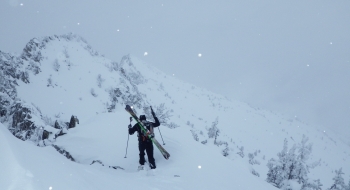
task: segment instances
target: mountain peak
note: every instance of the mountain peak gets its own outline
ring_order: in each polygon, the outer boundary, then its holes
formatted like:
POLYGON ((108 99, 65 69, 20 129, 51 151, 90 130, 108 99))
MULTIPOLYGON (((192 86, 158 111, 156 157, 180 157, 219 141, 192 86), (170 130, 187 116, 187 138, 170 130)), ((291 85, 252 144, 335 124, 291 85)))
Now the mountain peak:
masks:
POLYGON ((45 49, 49 44, 62 41, 73 42, 77 42, 81 44, 91 55, 98 56, 99 54, 98 52, 93 50, 92 48, 84 38, 76 34, 71 33, 67 33, 69 34, 48 36, 40 38, 34 38, 29 41, 26 45, 21 55, 21 58, 28 61, 31 60, 36 62, 40 62, 43 58, 41 54, 41 50, 45 49))

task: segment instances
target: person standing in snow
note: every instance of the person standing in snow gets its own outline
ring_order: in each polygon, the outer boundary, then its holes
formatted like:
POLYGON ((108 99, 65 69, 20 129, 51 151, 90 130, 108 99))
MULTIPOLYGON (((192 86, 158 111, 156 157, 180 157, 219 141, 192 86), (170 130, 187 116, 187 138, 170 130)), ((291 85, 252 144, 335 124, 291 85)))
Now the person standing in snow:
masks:
POLYGON ((139 149, 139 161, 140 167, 139 165, 139 170, 143 170, 143 169, 145 161, 144 155, 145 157, 145 151, 146 151, 150 168, 155 169, 156 167, 155 160, 153 156, 153 144, 151 140, 146 136, 150 134, 153 138, 154 134, 154 128, 160 126, 160 123, 158 119, 155 115, 152 108, 151 107, 151 112, 153 117, 155 121, 154 123, 146 120, 146 116, 144 115, 140 115, 139 119, 147 129, 147 133, 145 135, 142 131, 141 128, 137 123, 133 126, 132 127, 130 123, 128 127, 129 129, 129 134, 132 135, 137 131, 138 133, 138 137, 139 145, 138 143, 139 149))

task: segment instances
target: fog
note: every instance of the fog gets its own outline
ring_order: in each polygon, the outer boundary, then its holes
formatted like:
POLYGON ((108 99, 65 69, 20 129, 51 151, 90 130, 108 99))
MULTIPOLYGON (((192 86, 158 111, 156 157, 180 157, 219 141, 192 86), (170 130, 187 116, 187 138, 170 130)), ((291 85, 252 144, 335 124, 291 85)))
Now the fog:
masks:
POLYGON ((29 40, 35 37, 65 34, 71 32, 78 34, 85 38, 93 48, 112 60, 119 61, 123 55, 131 54, 169 74, 182 80, 223 95, 229 98, 246 102, 253 106, 284 114, 288 118, 297 118, 320 128, 334 130, 343 134, 350 134, 350 0, 279 1, 275 0, 221 1, 198 0, 192 1, 162 1, 158 0, 146 1, 118 1, 106 0, 102 1, 64 0, 57 1, 37 0, 1 0, 0 5, 0 51, 20 53, 29 40))

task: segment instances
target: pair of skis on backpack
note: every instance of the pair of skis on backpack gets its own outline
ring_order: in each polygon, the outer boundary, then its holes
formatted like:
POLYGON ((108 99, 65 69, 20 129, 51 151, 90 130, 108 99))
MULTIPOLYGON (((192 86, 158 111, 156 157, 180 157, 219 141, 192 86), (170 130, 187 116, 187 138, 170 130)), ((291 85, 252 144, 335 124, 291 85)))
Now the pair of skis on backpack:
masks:
MULTIPOLYGON (((170 155, 161 145, 154 137, 149 134, 148 133, 147 138, 149 138, 158 149, 160 151, 164 158, 168 160, 170 156, 170 155)), ((147 129, 146 128, 143 124, 139 119, 131 107, 132 106, 126 105, 125 110, 133 117, 140 127, 142 131, 146 134, 147 133, 147 129)))

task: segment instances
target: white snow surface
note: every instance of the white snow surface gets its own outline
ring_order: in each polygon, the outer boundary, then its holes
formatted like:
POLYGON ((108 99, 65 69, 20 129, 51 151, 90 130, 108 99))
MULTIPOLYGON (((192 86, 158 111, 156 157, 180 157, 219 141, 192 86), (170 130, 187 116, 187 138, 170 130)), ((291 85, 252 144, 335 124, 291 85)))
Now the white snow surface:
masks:
MULTIPOLYGON (((307 136, 313 144, 313 150, 309 162, 315 162, 321 159, 320 164, 309 173, 310 179, 320 179, 325 188, 332 184, 333 170, 343 167, 346 182, 350 173, 350 140, 338 138, 331 130, 306 124, 296 118, 286 118, 282 115, 252 107, 242 102, 234 101, 179 80, 173 76, 169 76, 135 57, 131 56, 131 64, 120 65, 128 75, 140 73, 141 82, 137 84, 138 90, 145 95, 143 99, 154 107, 164 103, 167 109, 172 110, 170 121, 180 127, 173 129, 161 125, 159 129, 165 142, 164 148, 171 154, 170 160, 165 160, 155 146, 154 154, 157 166, 156 170, 137 171, 138 161, 137 135, 128 136, 127 129, 130 115, 124 110, 125 105, 118 103, 114 112, 108 112, 106 107, 110 100, 108 90, 117 87, 125 81, 119 72, 111 69, 112 61, 98 55, 93 55, 85 49, 85 42, 77 41, 54 40, 48 43, 45 49, 41 52, 44 58, 40 66, 42 72, 36 75, 31 74, 29 85, 19 81, 18 95, 21 99, 36 106, 44 117, 69 121, 71 115, 76 115, 81 122, 65 135, 57 138, 53 143, 69 152, 77 162, 72 162, 60 154, 52 146, 42 147, 35 146, 32 142, 18 140, 7 130, 5 124, 0 124, 0 189, 54 189, 163 189, 269 189, 277 189, 266 182, 267 161, 272 158, 277 158, 277 153, 282 150, 284 138, 288 139, 290 147, 300 142, 303 134, 307 136), (207 137, 208 129, 217 117, 220 134, 217 140, 228 143, 228 156, 223 156, 222 151, 226 147, 214 145, 214 140, 207 137), (249 165, 247 154, 256 152, 255 158, 261 165, 249 165), (237 154, 243 145, 245 157, 243 158, 237 154), (60 65, 58 72, 53 68, 56 59, 60 65), (89 165, 95 160, 101 160, 105 166, 98 164, 89 165), (98 74, 103 80, 99 88, 97 81, 98 74), (112 169, 107 166, 118 166, 124 169, 112 169), (251 174, 253 170, 259 173, 260 177, 251 174), (198 142, 194 138, 192 133, 198 134, 198 142), (64 48, 68 52, 69 58, 64 55, 64 48), (95 91, 96 97, 91 94, 91 89, 95 91), (127 158, 124 158, 126 151, 128 141, 127 158), (49 77, 53 82, 48 86, 49 77), (201 144, 203 140, 207 140, 207 144, 201 144)), ((162 143, 159 132, 156 128, 156 139, 162 143)), ((44 128, 50 131, 52 127, 46 124, 42 124, 44 128)), ((142 109, 136 108, 138 114, 142 114, 142 109)))
MULTIPOLYGON (((137 172, 138 152, 135 138, 131 138, 129 144, 129 152, 127 158, 124 158, 126 138, 124 133, 117 133, 110 135, 110 131, 117 132, 118 128, 110 130, 111 126, 101 128, 95 137, 96 130, 89 126, 84 130, 75 129, 72 136, 63 139, 75 144, 69 149, 76 154, 76 158, 83 163, 77 163, 70 161, 61 155, 51 147, 42 148, 34 146, 30 143, 21 141, 12 136, 1 123, 0 132, 1 168, 0 189, 26 189, 30 190, 41 189, 76 189, 139 189, 141 185, 143 189, 211 189, 215 188, 224 189, 236 188, 241 189, 276 189, 259 178, 252 178, 250 173, 241 162, 234 163, 219 154, 209 155, 209 152, 215 151, 215 147, 205 147, 193 141, 186 143, 174 138, 166 138, 166 147, 171 153, 171 160, 165 160, 158 152, 154 152, 158 168, 153 172, 148 169, 144 171, 137 172), (105 164, 122 166, 125 170, 115 170, 104 166, 83 164, 85 160, 96 158, 103 160, 105 164), (83 130, 85 134, 76 135, 83 130), (103 141, 100 135, 106 135, 103 141)), ((175 130, 174 135, 186 135, 182 138, 193 138, 183 129, 179 128, 175 130)), ((103 116, 99 116, 95 119, 106 119, 110 122, 115 120, 115 114, 106 114, 103 116)), ((164 133, 170 132, 165 129, 164 133)))

